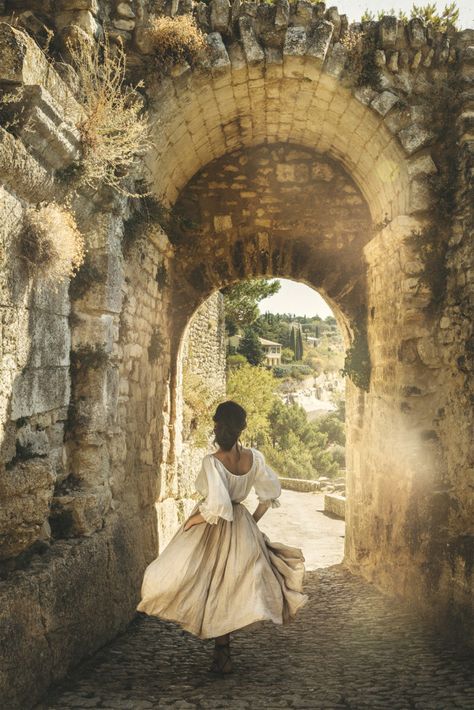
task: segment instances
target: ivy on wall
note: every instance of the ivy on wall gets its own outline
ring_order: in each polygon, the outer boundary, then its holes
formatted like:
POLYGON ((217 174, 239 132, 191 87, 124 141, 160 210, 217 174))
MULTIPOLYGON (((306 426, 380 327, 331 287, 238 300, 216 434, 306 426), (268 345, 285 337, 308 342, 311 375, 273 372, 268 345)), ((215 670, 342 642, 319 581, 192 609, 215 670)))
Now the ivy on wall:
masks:
POLYGON ((365 318, 359 314, 353 325, 353 340, 351 346, 347 349, 343 368, 341 374, 350 378, 357 387, 369 392, 371 369, 371 361, 368 343, 367 330, 365 318))

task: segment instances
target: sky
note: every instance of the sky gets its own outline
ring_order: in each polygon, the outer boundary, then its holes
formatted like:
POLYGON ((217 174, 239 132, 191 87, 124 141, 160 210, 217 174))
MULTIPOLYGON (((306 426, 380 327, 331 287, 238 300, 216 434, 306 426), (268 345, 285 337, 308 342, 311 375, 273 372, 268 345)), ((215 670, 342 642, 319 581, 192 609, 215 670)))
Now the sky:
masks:
MULTIPOLYGON (((413 0, 396 0, 396 2, 391 0, 334 0, 333 5, 336 6, 340 14, 346 14, 348 18, 349 22, 358 21, 367 8, 376 15, 380 10, 389 11, 393 7, 397 12, 402 9, 408 16, 413 4, 413 0)), ((456 4, 460 12, 458 25, 460 29, 470 28, 474 28, 474 3, 471 1, 462 0, 456 4)), ((442 10, 448 2, 436 2, 437 10, 442 10)), ((414 3, 418 5, 423 5, 427 4, 428 0, 418 0, 414 3)), ((325 5, 329 8, 329 2, 325 5)))
POLYGON ((285 279, 278 279, 281 284, 281 290, 274 295, 261 301, 259 307, 261 313, 269 312, 272 313, 289 313, 299 316, 310 316, 318 315, 322 318, 333 314, 331 310, 322 297, 313 289, 303 284, 285 279))

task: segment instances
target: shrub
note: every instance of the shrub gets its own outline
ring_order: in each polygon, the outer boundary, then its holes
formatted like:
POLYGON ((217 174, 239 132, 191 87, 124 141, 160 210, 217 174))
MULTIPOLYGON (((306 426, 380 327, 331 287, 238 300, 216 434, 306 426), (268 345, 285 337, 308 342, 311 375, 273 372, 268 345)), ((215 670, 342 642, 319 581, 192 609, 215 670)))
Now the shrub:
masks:
POLYGON ((27 264, 30 270, 40 274, 49 279, 53 288, 56 288, 56 284, 73 275, 84 261, 85 253, 84 240, 71 213, 53 202, 40 207, 27 209, 24 218, 23 227, 20 238, 20 256, 27 264))
POLYGON ((150 37, 156 57, 166 69, 174 64, 185 61, 192 65, 196 62, 199 53, 205 49, 206 44, 204 35, 198 27, 194 18, 188 14, 175 17, 155 17, 150 20, 150 37))
POLYGON ((138 159, 151 145, 150 126, 137 90, 141 83, 133 87, 125 85, 126 63, 126 54, 121 46, 111 49, 106 35, 104 41, 101 45, 91 44, 81 37, 68 44, 71 60, 78 75, 80 88, 80 100, 84 109, 84 116, 78 125, 81 136, 83 153, 76 179, 94 187, 105 184, 122 192, 128 194, 124 188, 124 180, 139 164, 138 159))
POLYGON ((238 368, 246 364, 247 360, 245 356, 241 354, 235 353, 229 353, 227 360, 227 368, 232 369, 238 368))

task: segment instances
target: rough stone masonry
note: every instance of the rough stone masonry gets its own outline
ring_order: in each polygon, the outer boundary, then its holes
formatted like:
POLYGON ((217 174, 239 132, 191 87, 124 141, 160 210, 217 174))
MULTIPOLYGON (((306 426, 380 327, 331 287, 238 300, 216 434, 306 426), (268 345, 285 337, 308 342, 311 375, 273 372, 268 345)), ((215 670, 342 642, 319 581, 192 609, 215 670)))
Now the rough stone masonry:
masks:
POLYGON ((348 468, 346 566, 392 594, 400 595, 439 620, 457 619, 465 636, 472 637, 474 535, 473 412, 473 124, 474 31, 439 32, 415 19, 405 24, 392 17, 351 27, 368 39, 361 58, 350 53, 347 17, 321 3, 210 1, 104 2, 97 0, 0 1, 0 87, 7 96, 19 91, 16 123, 0 127, 0 310, 1 314, 0 413, 0 690, 4 707, 27 707, 72 666, 117 634, 133 616, 143 570, 166 535, 164 528, 188 503, 182 463, 182 366, 188 325, 196 310, 221 287, 252 276, 280 276, 302 281, 319 290, 334 310, 346 339, 351 372, 347 385, 348 468), (136 200, 107 188, 78 190, 70 207, 88 246, 88 271, 55 291, 26 270, 16 251, 26 209, 41 203, 62 203, 82 149, 78 128, 82 113, 76 75, 68 62, 68 39, 100 42, 104 30, 125 47, 131 80, 143 80, 142 98, 155 127, 153 146, 143 158, 153 195, 172 216, 168 221, 136 219, 136 200), (206 36, 208 50, 192 65, 183 62, 166 71, 154 63, 149 21, 153 15, 177 16, 192 13, 206 36), (370 370, 360 371, 363 353, 370 354, 370 370))

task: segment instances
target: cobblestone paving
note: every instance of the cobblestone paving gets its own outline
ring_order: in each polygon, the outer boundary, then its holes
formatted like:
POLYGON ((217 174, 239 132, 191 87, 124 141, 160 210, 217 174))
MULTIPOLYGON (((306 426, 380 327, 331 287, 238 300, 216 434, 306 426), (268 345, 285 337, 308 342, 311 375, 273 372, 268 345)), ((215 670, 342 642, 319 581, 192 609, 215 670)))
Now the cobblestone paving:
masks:
POLYGON ((474 709, 473 655, 426 629, 417 615, 398 602, 383 595, 370 585, 351 575, 340 565, 307 574, 306 590, 312 599, 291 626, 279 627, 270 623, 236 633, 233 639, 234 674, 218 679, 207 672, 212 652, 212 642, 196 639, 172 624, 139 615, 126 632, 84 664, 44 701, 36 710, 64 710, 68 708, 106 708, 110 710, 141 710, 166 707, 185 709, 203 708, 256 709, 296 708, 351 709, 376 708, 383 710, 449 710, 453 708, 474 709))

